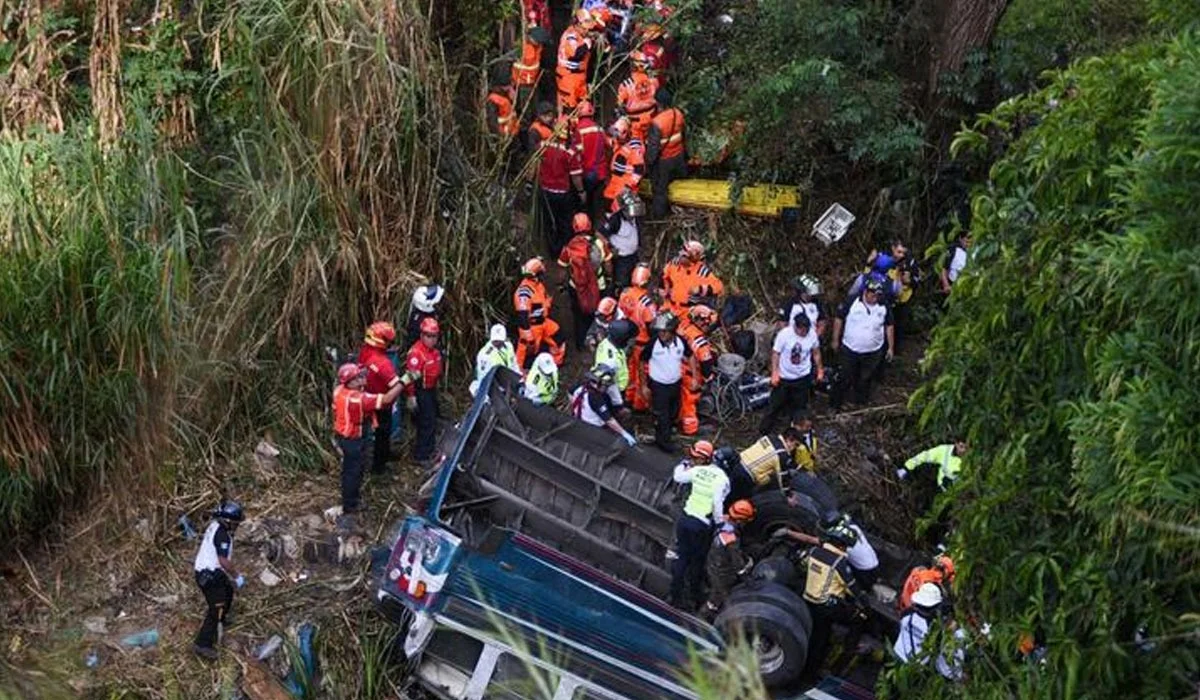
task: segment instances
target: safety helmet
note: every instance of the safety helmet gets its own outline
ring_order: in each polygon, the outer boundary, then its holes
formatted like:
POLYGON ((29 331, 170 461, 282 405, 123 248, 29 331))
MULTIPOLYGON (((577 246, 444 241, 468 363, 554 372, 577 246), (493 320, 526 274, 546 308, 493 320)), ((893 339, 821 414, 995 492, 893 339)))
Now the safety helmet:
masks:
POLYGON ((616 199, 616 205, 627 219, 635 219, 645 215, 646 211, 645 202, 630 188, 627 186, 622 188, 616 199))
POLYGON ((632 322, 627 319, 618 319, 613 321, 609 326, 607 335, 609 340, 617 346, 621 348, 625 346, 633 339, 636 334, 636 327, 632 322))
POLYGON ((825 531, 825 535, 823 539, 833 544, 843 547, 851 547, 856 543, 858 538, 857 534, 849 525, 844 515, 831 527, 825 531))
POLYGON ((650 282, 652 275, 651 266, 647 263, 641 262, 636 265, 631 274, 631 282, 634 286, 641 287, 647 286, 650 282))
POLYGON ((674 332, 678 326, 678 317, 673 313, 669 311, 665 311, 658 314, 652 323, 652 330, 656 331, 669 331, 674 332))
POLYGON ((611 124, 610 129, 611 135, 620 141, 626 140, 629 136, 631 132, 631 125, 629 119, 625 117, 620 117, 611 124))
POLYGON ((689 309, 688 314, 689 318, 695 323, 699 325, 706 326, 710 324, 715 320, 716 314, 711 308, 703 304, 696 304, 689 309))
POLYGON ((412 296, 412 306, 423 313, 433 313, 437 305, 442 301, 445 291, 440 285, 434 284, 430 284, 417 287, 412 296))
POLYGON ((436 335, 440 333, 440 327, 436 318, 431 317, 427 317, 420 322, 419 329, 421 334, 436 335))
POLYGON ((941 588, 936 583, 928 582, 921 585, 911 598, 912 604, 925 608, 932 608, 936 607, 942 603, 944 598, 941 588))
POLYGON ((704 258, 705 254, 705 248, 703 244, 695 240, 689 240, 684 243, 682 250, 683 254, 693 260, 700 260, 704 258))
POLYGON ((611 297, 604 297, 598 303, 596 311, 596 316, 606 320, 612 319, 618 308, 618 304, 617 300, 611 297))
POLYGON ((650 23, 643 26, 639 32, 644 40, 648 41, 660 38, 663 34, 663 29, 661 25, 656 23, 650 23))
POLYGON ((364 341, 367 345, 378 348, 386 348, 395 340, 396 334, 395 328, 390 322, 382 321, 376 321, 369 326, 366 330, 364 341))
POLYGON ((545 274, 546 268, 544 261, 541 257, 535 257, 527 260, 521 267, 521 275, 527 277, 539 277, 545 274))
POLYGON ((712 460, 715 450, 714 446, 710 441, 704 440, 700 440, 693 444, 689 451, 692 457, 696 458, 705 462, 712 460))
POLYGON ((865 291, 867 291, 879 294, 884 294, 884 284, 882 280, 873 276, 867 280, 865 287, 865 291))
POLYGON ((821 294, 821 286, 819 280, 814 276, 810 274, 803 274, 794 278, 792 281, 793 288, 797 291, 812 296, 816 296, 821 294))
POLYGON ((551 353, 543 352, 536 357, 534 363, 534 369, 542 375, 546 375, 557 374, 557 365, 551 353))
POLYGON ((581 100, 577 106, 577 115, 583 117, 590 117, 594 116, 595 111, 593 103, 589 100, 581 100))
POLYGON ((752 501, 745 499, 741 499, 732 503, 728 510, 728 515, 729 519, 735 522, 747 522, 753 520, 755 515, 755 511, 752 501))
POLYGON ((600 364, 593 367, 586 375, 586 380, 589 385, 600 387, 611 385, 615 377, 615 372, 614 368, 606 364, 600 364))
POLYGON ((583 212, 574 213, 572 220, 572 228, 575 233, 586 233, 591 231, 591 220, 587 213, 583 212))
POLYGON ((365 368, 355 363, 345 363, 338 368, 337 377, 339 383, 344 385, 348 384, 365 372, 365 368))
POLYGON ((941 570, 943 573, 945 580, 950 581, 954 579, 956 572, 954 562, 949 556, 944 555, 940 555, 934 559, 934 567, 941 570))
POLYGON ((497 323, 497 324, 492 325, 489 331, 489 340, 492 342, 506 342, 508 338, 506 327, 502 324, 497 323))
POLYGON ((241 523, 244 519, 244 514, 242 506, 235 501, 229 500, 223 500, 217 508, 211 512, 211 517, 236 523, 241 523))

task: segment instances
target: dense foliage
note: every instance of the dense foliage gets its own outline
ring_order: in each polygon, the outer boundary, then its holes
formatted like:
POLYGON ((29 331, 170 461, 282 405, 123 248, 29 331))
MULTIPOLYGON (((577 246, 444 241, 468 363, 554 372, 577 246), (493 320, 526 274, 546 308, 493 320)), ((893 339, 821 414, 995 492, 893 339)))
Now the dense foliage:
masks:
POLYGON ((1200 476, 1195 455, 1200 437, 1200 223, 1194 214, 1200 195, 1200 107, 1200 35, 1186 33, 1170 41, 1144 43, 1106 58, 1083 61, 1057 76, 1045 90, 1005 103, 958 138, 959 149, 1002 154, 973 203, 975 248, 968 275, 956 286, 948 314, 934 334, 927 361, 937 376, 916 398, 930 431, 966 435, 972 443, 966 476, 950 495, 962 565, 961 620, 991 623, 992 639, 974 648, 965 692, 971 697, 1114 697, 1180 697, 1194 691, 1200 665, 1199 622, 1200 476), (1026 661, 1014 651, 1021 634, 1031 634, 1047 649, 1043 662, 1026 661))

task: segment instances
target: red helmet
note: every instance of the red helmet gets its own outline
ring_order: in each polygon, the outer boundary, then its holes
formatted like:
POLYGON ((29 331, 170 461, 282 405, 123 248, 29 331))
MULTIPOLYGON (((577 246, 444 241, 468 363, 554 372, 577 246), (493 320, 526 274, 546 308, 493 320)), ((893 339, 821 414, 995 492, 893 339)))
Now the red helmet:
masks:
POLYGON ((537 277, 543 275, 546 270, 544 261, 539 257, 535 257, 528 260, 522 265, 521 274, 527 277, 537 277))
POLYGON ((343 385, 348 384, 363 373, 365 369, 359 365, 354 363, 345 363, 340 366, 337 373, 338 382, 343 385))
POLYGON ((599 302, 597 306, 596 315, 605 319, 609 319, 616 313, 618 305, 617 300, 611 297, 604 297, 599 302))
POLYGON ((711 460, 715 451, 714 446, 710 441, 702 440, 695 443, 690 449, 690 454, 694 457, 706 461, 711 460))
POLYGON ((641 287, 647 286, 650 282, 652 275, 650 264, 642 262, 637 264, 631 274, 631 282, 634 286, 641 287))
POLYGON ((591 220, 587 213, 579 212, 574 215, 572 221, 572 228, 575 233, 586 233, 591 231, 591 220))
POLYGON ((426 317, 421 322, 419 328, 421 334, 426 335, 436 335, 440 333, 440 327, 436 318, 430 317, 426 317))
POLYGON ((378 348, 386 348, 395 340, 396 334, 394 326, 390 322, 382 321, 376 321, 369 326, 366 330, 364 341, 367 345, 378 348))
POLYGON ((755 511, 752 501, 745 499, 741 499, 732 503, 728 511, 728 516, 730 520, 737 522, 747 522, 753 520, 755 516, 755 511))
POLYGON ((593 117, 595 112, 594 106, 590 100, 581 100, 577 107, 577 115, 583 117, 593 117))

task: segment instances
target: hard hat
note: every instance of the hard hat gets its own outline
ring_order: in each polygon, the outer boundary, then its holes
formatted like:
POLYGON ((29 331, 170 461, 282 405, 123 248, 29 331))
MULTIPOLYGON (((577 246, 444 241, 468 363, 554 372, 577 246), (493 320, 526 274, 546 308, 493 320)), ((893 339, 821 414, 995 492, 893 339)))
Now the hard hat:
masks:
POLYGON ((813 296, 821 295, 821 286, 818 279, 814 276, 810 274, 804 274, 796 277, 792 280, 793 288, 799 292, 813 296))
POLYGON ((577 115, 583 117, 593 117, 595 112, 594 106, 590 100, 581 100, 577 107, 577 115))
POLYGON ((600 24, 600 19, 590 10, 580 8, 575 14, 575 22, 581 26, 586 31, 590 31, 600 24))
POLYGON ((641 27, 640 33, 644 40, 653 40, 659 38, 663 35, 663 29, 661 25, 656 23, 650 23, 641 27))
POLYGON ((953 560, 949 556, 941 555, 934 559, 934 566, 942 571, 947 581, 951 581, 954 579, 956 572, 953 560))
POLYGON ((856 532, 850 528, 845 517, 842 517, 834 526, 827 529, 823 539, 834 544, 844 547, 852 547, 857 541, 858 537, 856 532))
POLYGON ((557 365, 553 357, 550 353, 544 352, 535 357, 534 366, 535 370, 544 375, 557 374, 557 365))
POLYGON ((413 294, 412 301, 413 307, 424 313, 433 313, 437 305, 442 301, 445 291, 440 285, 434 284, 418 286, 413 294))
POLYGON ((928 582, 921 585, 911 598, 912 604, 927 608, 932 608, 940 605, 943 601, 943 594, 941 589, 936 583, 928 582))
POLYGON ((386 348, 395 340, 396 334, 394 326, 390 322, 382 321, 376 321, 367 328, 364 340, 366 344, 378 348, 386 348))
POLYGON ((244 519, 244 514, 242 506, 235 501, 229 500, 223 500, 218 507, 218 508, 211 512, 212 517, 236 523, 241 523, 244 519))
POLYGON ((713 458, 714 450, 714 446, 710 441, 702 440, 693 444, 689 451, 691 455, 696 458, 707 462, 713 458))
POLYGON ((616 312, 618 308, 617 300, 611 297, 604 297, 599 302, 597 306, 596 315, 605 319, 611 318, 616 312))
POLYGON ((351 382, 365 371, 366 369, 355 363, 345 363, 338 368, 337 377, 339 383, 345 385, 351 382))
POLYGON ((737 522, 747 522, 753 520, 755 514, 755 510, 751 501, 746 499, 741 499, 732 503, 728 511, 728 516, 730 520, 737 522))
POLYGON ((703 259, 705 252, 705 248, 703 244, 695 240, 689 240, 684 243, 682 250, 686 256, 694 260, 698 260, 703 259))
POLYGON ((572 228, 575 233, 585 233, 590 232, 592 227, 590 218, 587 213, 579 212, 574 214, 572 221, 572 228))
POLYGON ((435 335, 440 333, 440 328, 437 319, 432 317, 427 317, 420 322, 419 329, 421 334, 435 335))
POLYGON ((623 141, 629 137, 631 130, 630 121, 625 117, 619 117, 610 127, 610 133, 619 140, 623 141))
POLYGON ((599 387, 610 385, 613 381, 615 376, 615 370, 610 365, 604 364, 600 364, 593 367, 586 375, 586 381, 590 384, 599 387))
POLYGON ((883 281, 873 276, 867 280, 865 287, 865 291, 881 294, 884 294, 884 285, 883 281))
POLYGON ((491 326, 489 333, 489 338, 491 342, 506 342, 508 338, 506 328, 503 324, 495 324, 491 326))
POLYGON ((619 208, 626 219, 635 219, 645 215, 646 211, 646 207, 644 201, 629 187, 625 186, 617 196, 615 204, 619 208))
POLYGON ((805 312, 800 311, 793 317, 792 321, 793 325, 807 329, 811 328, 811 320, 805 312))
POLYGON ((609 340, 617 346, 622 348, 628 344, 634 337, 636 333, 636 326, 630 321, 626 319, 617 319, 610 324, 607 335, 609 340))
POLYGON ((700 324, 704 324, 711 323, 715 317, 715 313, 709 306, 702 304, 696 304, 689 309, 688 314, 690 319, 694 322, 700 324))
POLYGON ((652 323, 652 329, 656 331, 675 331, 678 325, 678 318, 671 311, 665 311, 658 314, 652 323))
POLYGON ((529 259, 522 265, 521 274, 527 277, 538 277, 544 274, 546 270, 545 264, 541 257, 535 257, 529 259))
POLYGON ((643 262, 636 265, 631 274, 631 282, 634 286, 643 287, 648 285, 652 276, 652 271, 649 264, 643 262))

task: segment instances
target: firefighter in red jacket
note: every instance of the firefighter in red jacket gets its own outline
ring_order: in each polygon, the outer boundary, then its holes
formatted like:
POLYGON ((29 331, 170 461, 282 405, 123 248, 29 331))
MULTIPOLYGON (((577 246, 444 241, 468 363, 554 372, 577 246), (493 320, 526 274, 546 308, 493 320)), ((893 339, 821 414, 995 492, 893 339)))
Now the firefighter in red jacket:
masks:
MULTIPOLYGON (((396 339, 396 332, 393 324, 385 321, 376 321, 367 328, 362 346, 357 357, 357 364, 367 369, 365 390, 371 394, 383 395, 400 382, 395 365, 387 353, 396 339)), ((386 471, 386 465, 390 458, 390 445, 392 429, 393 398, 379 406, 372 408, 374 412, 374 444, 372 466, 372 473, 381 474, 386 471)))
POLYGON ((568 121, 564 118, 558 120, 549 138, 542 142, 541 158, 538 171, 540 211, 543 221, 542 227, 552 258, 557 258, 562 248, 573 234, 571 227, 573 216, 584 200, 583 171, 579 153, 568 144, 568 121))
POLYGON ((416 437, 413 450, 413 459, 419 463, 427 466, 433 458, 436 445, 436 423, 438 414, 437 389, 443 370, 443 358, 438 346, 440 328, 436 319, 428 318, 421 322, 419 340, 409 349, 406 362, 406 372, 416 379, 406 389, 407 407, 413 414, 416 427, 416 437))
POLYGON ((577 108, 572 133, 572 148, 578 152, 582 167, 582 182, 585 195, 585 204, 589 217, 594 221, 598 221, 603 212, 601 198, 601 194, 609 175, 609 141, 601 126, 594 120, 594 107, 591 101, 586 100, 581 102, 577 108))

